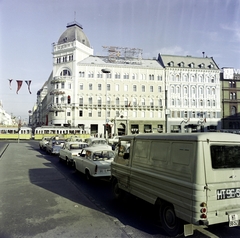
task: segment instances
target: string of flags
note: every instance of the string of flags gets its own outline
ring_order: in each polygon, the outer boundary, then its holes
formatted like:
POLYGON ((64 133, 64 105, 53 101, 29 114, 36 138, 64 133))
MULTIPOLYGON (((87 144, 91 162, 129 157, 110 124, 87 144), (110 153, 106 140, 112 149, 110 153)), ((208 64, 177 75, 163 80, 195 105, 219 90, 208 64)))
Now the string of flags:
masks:
MULTIPOLYGON (((16 80, 17 84, 17 89, 16 93, 18 94, 19 89, 20 90, 22 86, 23 80, 16 80)), ((30 88, 31 82, 31 80, 25 80, 26 85, 27 83, 29 93, 31 94, 30 88)), ((11 91, 12 89, 12 83, 13 79, 8 79, 9 81, 9 85, 11 91)))

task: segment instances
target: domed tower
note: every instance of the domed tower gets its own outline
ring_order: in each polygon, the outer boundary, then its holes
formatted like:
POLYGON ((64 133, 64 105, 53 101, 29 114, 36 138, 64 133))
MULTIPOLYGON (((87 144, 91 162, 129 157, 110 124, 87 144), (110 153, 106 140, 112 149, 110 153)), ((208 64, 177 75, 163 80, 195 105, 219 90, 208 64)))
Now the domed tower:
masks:
POLYGON ((52 51, 53 57, 53 66, 52 77, 50 77, 48 87, 48 108, 50 108, 48 116, 50 120, 52 125, 56 125, 60 126, 65 125, 73 125, 74 123, 71 117, 66 115, 73 115, 78 101, 77 96, 78 82, 78 78, 79 70, 77 64, 91 55, 93 55, 93 50, 87 37, 83 31, 83 27, 75 21, 67 24, 67 28, 62 34, 59 39, 57 43, 53 43, 53 47, 52 51))

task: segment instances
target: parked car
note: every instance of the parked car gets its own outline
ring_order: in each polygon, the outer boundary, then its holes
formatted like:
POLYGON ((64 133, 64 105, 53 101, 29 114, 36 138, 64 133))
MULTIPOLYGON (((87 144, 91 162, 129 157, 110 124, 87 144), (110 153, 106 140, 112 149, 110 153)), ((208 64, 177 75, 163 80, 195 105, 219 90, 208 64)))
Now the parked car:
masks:
POLYGON ((102 146, 104 146, 109 149, 111 149, 113 148, 109 145, 108 144, 106 140, 107 139, 101 138, 89 138, 85 140, 89 147, 102 146))
POLYGON ((54 137, 51 137, 49 141, 46 145, 46 152, 53 155, 59 155, 60 151, 61 148, 63 147, 65 140, 64 138, 56 136, 52 136, 54 137))
POLYGON ((84 142, 70 142, 66 141, 63 146, 60 150, 59 157, 60 160, 62 160, 66 161, 67 165, 71 165, 73 162, 73 157, 74 155, 78 155, 82 150, 84 148, 88 146, 88 144, 84 142))
POLYGON ((122 136, 114 136, 113 138, 109 138, 108 140, 109 144, 113 145, 118 143, 119 142, 119 138, 122 136))
POLYGON ((51 137, 43 137, 39 142, 39 146, 40 150, 46 150, 46 145, 49 141, 51 137))
POLYGON ((111 173, 111 162, 113 161, 114 153, 111 148, 110 150, 105 146, 95 146, 91 147, 87 147, 83 149, 79 155, 80 156, 73 156, 74 163, 76 170, 84 174, 88 180, 95 177, 109 177, 110 179, 111 173))
POLYGON ((66 139, 68 140, 65 141, 72 142, 82 142, 83 141, 82 138, 81 138, 78 136, 72 136, 66 139))

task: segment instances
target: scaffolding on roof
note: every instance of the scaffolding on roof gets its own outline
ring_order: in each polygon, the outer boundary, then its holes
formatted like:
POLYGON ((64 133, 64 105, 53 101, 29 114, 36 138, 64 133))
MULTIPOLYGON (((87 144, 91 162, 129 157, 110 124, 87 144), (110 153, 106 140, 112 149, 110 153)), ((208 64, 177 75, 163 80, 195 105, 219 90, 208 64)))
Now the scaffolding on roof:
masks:
POLYGON ((113 63, 134 64, 141 64, 142 56, 142 49, 136 48, 121 47, 113 46, 103 46, 103 49, 107 51, 108 55, 107 56, 107 61, 113 63))

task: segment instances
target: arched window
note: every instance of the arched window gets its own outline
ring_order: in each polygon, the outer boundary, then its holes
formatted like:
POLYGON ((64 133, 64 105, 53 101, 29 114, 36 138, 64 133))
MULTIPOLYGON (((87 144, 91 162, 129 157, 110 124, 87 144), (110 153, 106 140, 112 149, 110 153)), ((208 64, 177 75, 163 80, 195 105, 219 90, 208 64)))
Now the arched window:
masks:
POLYGON ((101 106, 102 105, 102 101, 101 97, 98 97, 98 106, 101 106))
POLYGON ((151 97, 150 102, 150 106, 153 107, 154 105, 154 101, 151 97))
POLYGON ((89 99, 89 105, 92 105, 92 97, 89 97, 88 101, 89 99))
POLYGON ((193 98, 192 102, 192 106, 195 106, 196 104, 196 102, 193 98))
POLYGON ((71 76, 71 74, 69 70, 65 69, 61 71, 60 76, 71 76))
POLYGON ((133 106, 137 106, 137 99, 135 98, 133 98, 133 106))
POLYGON ((231 109, 231 115, 236 115, 236 113, 237 111, 235 106, 232 106, 231 109))
POLYGON ((79 100, 79 106, 83 106, 83 97, 80 97, 79 100))
POLYGON ((159 106, 162 106, 162 99, 159 99, 159 106))
POLYGON ((107 105, 110 105, 111 103, 110 97, 108 97, 107 100, 107 105))

